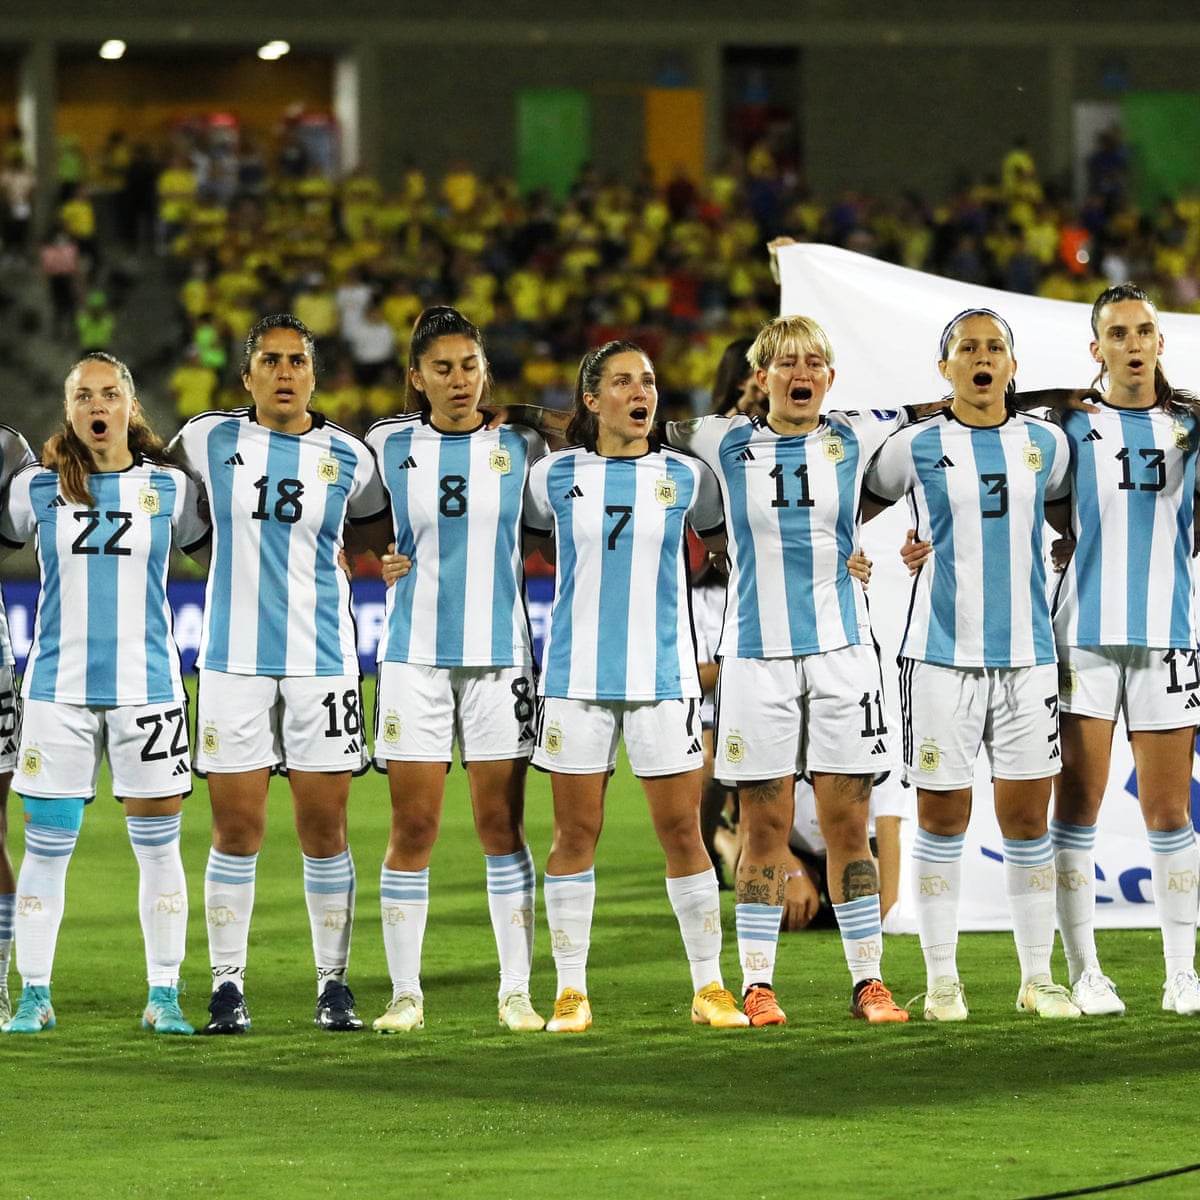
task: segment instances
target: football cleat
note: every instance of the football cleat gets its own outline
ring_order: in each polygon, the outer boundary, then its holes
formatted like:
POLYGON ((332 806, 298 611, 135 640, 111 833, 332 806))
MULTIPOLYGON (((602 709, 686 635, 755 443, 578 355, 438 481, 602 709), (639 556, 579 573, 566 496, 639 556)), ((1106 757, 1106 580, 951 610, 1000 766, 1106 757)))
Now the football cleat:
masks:
POLYGON ((498 1009, 499 1024, 505 1026, 513 1032, 541 1031, 545 1026, 546 1022, 533 1008, 528 992, 516 991, 507 994, 500 999, 498 1009))
POLYGON ((738 1010, 734 996, 718 982, 714 982, 697 991, 692 1002, 691 1015, 693 1023, 718 1028, 737 1028, 750 1026, 750 1019, 746 1014, 738 1010))
POLYGON ((1194 1015, 1200 1013, 1200 979, 1194 969, 1184 969, 1175 972, 1164 986, 1162 1006, 1164 1011, 1173 1011, 1181 1015, 1194 1015))
POLYGON ((851 1015, 856 1018, 864 1019, 871 1023, 900 1023, 909 1021, 909 1014, 905 1009, 897 1005, 887 987, 879 979, 870 979, 857 983, 854 988, 850 1008, 851 1015))
POLYGON ((786 1024, 788 1019, 778 1003, 773 989, 765 984, 752 984, 743 995, 743 1009, 751 1025, 757 1027, 786 1024))
POLYGON ((948 976, 940 976, 935 979, 933 985, 926 993, 923 1015, 925 1020, 944 1022, 958 1022, 967 1020, 969 1015, 961 982, 956 978, 948 976))
POLYGON ((244 1033, 252 1026, 243 994, 233 982, 227 980, 215 990, 209 1003, 210 1021, 198 1032, 204 1035, 239 1035, 244 1033))
POLYGON ((11 1034, 33 1034, 54 1029, 56 1024, 56 1019, 50 998, 50 992, 47 986, 25 985, 15 1014, 3 1025, 3 1032, 11 1034))
POLYGON ((1017 1010, 1021 1012, 1034 1012, 1040 1017, 1049 1019, 1074 1018, 1081 1016, 1081 1011, 1072 1000, 1070 994, 1065 987, 1053 983, 1049 975, 1041 975, 1022 984, 1016 1003, 1017 1010))
POLYGON ((1089 968, 1082 973, 1071 989, 1071 999, 1084 1015, 1124 1015, 1126 1007, 1117 992, 1114 983, 1097 968, 1089 968))
POLYGON ((382 1033, 393 1033, 406 1032, 423 1028, 424 1022, 422 1002, 421 998, 412 993, 403 993, 394 997, 382 1015, 373 1022, 373 1028, 382 1033))
POLYGON ((348 986, 341 980, 331 979, 326 982, 316 1005, 314 1023, 317 1027, 329 1031, 357 1031, 364 1029, 364 1023, 355 1011, 353 994, 348 986))
POLYGON ((545 1027, 547 1032, 556 1033, 581 1033, 587 1030, 593 1021, 588 996, 572 988, 564 988, 555 1001, 553 1016, 545 1027))
POLYGON ((176 987, 156 986, 150 988, 148 1001, 142 1017, 142 1026, 161 1034, 190 1035, 194 1033, 193 1027, 185 1020, 178 1002, 178 991, 176 987))

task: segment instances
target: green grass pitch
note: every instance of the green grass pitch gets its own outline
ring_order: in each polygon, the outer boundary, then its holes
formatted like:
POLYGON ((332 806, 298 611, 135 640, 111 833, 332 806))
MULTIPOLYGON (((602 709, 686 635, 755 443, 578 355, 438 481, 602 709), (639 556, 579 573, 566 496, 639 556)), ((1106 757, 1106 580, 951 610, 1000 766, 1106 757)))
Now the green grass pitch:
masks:
MULTIPOLYGON (((259 873, 247 989, 254 1027, 244 1038, 166 1038, 140 1030, 145 968, 136 913, 136 871, 119 810, 104 791, 89 811, 71 871, 53 989, 59 1028, 34 1038, 0 1037, 0 1197, 320 1196, 617 1197, 1024 1197, 1165 1171, 1199 1161, 1200 1023, 1160 1012, 1161 960, 1156 932, 1101 933, 1101 955, 1131 1007, 1126 1018, 1044 1023, 1014 1012, 1017 961, 1008 935, 966 935, 960 951, 972 1019, 961 1026, 868 1026, 847 1016, 849 985, 839 941, 830 933, 784 935, 776 981, 791 1023, 783 1029, 719 1031, 691 1026, 689 977, 640 789, 623 766, 612 782, 597 867, 598 895, 589 977, 595 1024, 586 1036, 512 1035, 497 1024, 495 957, 463 772, 450 776, 442 836, 435 852, 424 966, 426 1029, 407 1036, 320 1033, 311 1025, 315 988, 297 847, 285 788, 276 781, 259 873)), ((386 785, 372 772, 353 787, 350 825, 360 887, 351 980, 363 1018, 378 1016, 390 995, 379 930, 378 873, 389 824, 386 785)), ((209 991, 201 889, 209 837, 206 792, 201 783, 185 808, 184 850, 191 900, 185 1014, 201 1024, 209 991)), ((917 939, 903 936, 886 944, 885 976, 902 1003, 924 987, 917 939)), ((549 781, 534 773, 528 795, 528 835, 541 872, 550 836, 549 781)), ((552 1008, 555 975, 540 911, 533 996, 543 1014, 552 1008)), ((1148 1198, 1195 1194, 1197 1175, 1184 1175, 1135 1189, 1148 1198)), ((726 976, 737 987, 731 897, 725 893, 726 976)), ((23 853, 19 800, 9 802, 14 860, 23 853)))

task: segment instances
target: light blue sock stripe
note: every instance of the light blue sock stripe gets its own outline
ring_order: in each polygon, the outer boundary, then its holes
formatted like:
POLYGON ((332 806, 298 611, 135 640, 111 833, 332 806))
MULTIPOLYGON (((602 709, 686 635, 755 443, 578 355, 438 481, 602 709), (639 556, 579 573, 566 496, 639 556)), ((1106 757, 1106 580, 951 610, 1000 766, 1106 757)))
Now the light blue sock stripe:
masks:
POLYGON ((487 892, 492 895, 510 895, 530 891, 535 885, 535 874, 532 855, 527 847, 512 854, 501 856, 485 856, 486 866, 487 892))
POLYGON ((1155 854, 1165 855, 1187 850, 1196 842, 1193 828, 1189 825, 1174 831, 1148 831, 1148 839, 1150 850, 1155 854))
POLYGON ((782 906, 743 903, 735 905, 735 922, 737 937, 744 939, 777 942, 783 910, 782 906))
POLYGON ((15 896, 11 894, 1 894, 0 899, 0 940, 12 941, 14 929, 15 896))
POLYGON ((206 880, 211 882, 234 885, 251 884, 255 882, 256 872, 257 854, 245 856, 236 856, 210 849, 205 875, 206 880))
POLYGON ((1003 852, 1006 860, 1016 866, 1028 868, 1036 868, 1050 865, 1053 861, 1053 846, 1048 833, 1036 839, 1026 840, 1002 839, 1003 852))
POLYGON ((355 881, 353 861, 349 849, 329 858, 320 859, 303 856, 303 868, 304 888, 306 892, 317 894, 336 894, 353 890, 355 881))
POLYGON ((544 877, 544 886, 548 887, 562 884, 573 883, 595 884, 595 874, 594 867, 582 872, 571 875, 554 876, 547 873, 544 877))
POLYGON ((1050 822, 1050 833, 1053 845, 1056 850, 1076 850, 1090 852, 1094 850, 1097 832, 1097 825, 1081 826, 1061 821, 1053 818, 1050 822))
POLYGON ((381 872, 380 891, 381 899, 405 902, 429 902, 429 868, 414 872, 394 871, 384 867, 381 872))
POLYGON ((71 856, 78 838, 78 832, 74 830, 34 824, 26 824, 25 835, 26 849, 42 857, 51 858, 71 856))
POLYGON ((962 857, 966 834, 944 836, 935 834, 918 827, 913 844, 913 857, 922 861, 940 863, 950 863, 959 861, 962 857))
POLYGON ((842 903, 833 905, 833 909, 842 937, 846 939, 861 939, 881 935, 880 897, 876 895, 861 897, 842 903))
POLYGON ((182 814, 172 814, 158 817, 127 817, 126 822, 131 844, 154 847, 166 845, 180 838, 182 814))

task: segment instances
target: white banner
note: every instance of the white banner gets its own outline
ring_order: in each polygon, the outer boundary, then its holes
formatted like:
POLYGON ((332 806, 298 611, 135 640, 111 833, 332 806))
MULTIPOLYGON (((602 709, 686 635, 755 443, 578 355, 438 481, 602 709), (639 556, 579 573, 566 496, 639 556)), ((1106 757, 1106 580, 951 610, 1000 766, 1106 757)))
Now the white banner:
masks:
MULTIPOLYGON (((946 393, 946 385, 936 370, 940 332, 947 321, 964 308, 984 305, 1002 314, 1014 330, 1018 388, 1079 387, 1091 383, 1097 369, 1088 352, 1091 306, 1029 297, 961 283, 894 266, 829 246, 795 245, 780 250, 781 312, 811 315, 828 333, 835 352, 836 380, 827 405, 836 408, 885 408, 928 401, 946 393)), ((1156 927, 1149 881, 1149 860, 1127 739, 1118 727, 1097 843, 1097 922, 1102 928, 1156 927)), ((1000 832, 995 822, 987 760, 981 756, 976 772, 974 808, 964 856, 965 893, 960 915, 962 929, 1001 930, 1010 928, 1003 876, 1000 832)), ((897 553, 907 527, 907 510, 899 504, 864 528, 863 545, 875 564, 870 590, 872 620, 882 651, 892 713, 899 713, 894 666, 907 611, 910 582, 897 553)), ((1165 371, 1176 385, 1200 391, 1200 316, 1162 314, 1165 371)), ((908 879, 901 886, 901 902, 912 916, 908 879)), ((1193 770, 1193 823, 1197 818, 1198 770, 1193 770)), ((906 850, 912 839, 912 822, 905 822, 906 850)))

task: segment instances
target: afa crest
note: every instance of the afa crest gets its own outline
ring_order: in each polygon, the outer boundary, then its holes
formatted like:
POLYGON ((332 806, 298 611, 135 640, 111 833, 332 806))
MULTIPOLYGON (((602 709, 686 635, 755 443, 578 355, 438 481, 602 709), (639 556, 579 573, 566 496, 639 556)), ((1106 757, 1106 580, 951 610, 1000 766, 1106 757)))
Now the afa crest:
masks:
POLYGON ((1190 437, 1187 428, 1178 422, 1175 422, 1172 427, 1172 433, 1175 447, 1179 450, 1186 453, 1190 447, 1190 437))
POLYGON ((401 722, 397 713, 390 711, 384 717, 382 728, 382 733, 384 741, 389 744, 395 744, 399 742, 401 734, 401 722))
POLYGON ((507 475, 511 473, 512 465, 510 452, 505 447, 496 447, 491 450, 489 457, 489 466, 492 471, 501 475, 507 475))
POLYGON ((1074 668, 1060 664, 1059 671, 1059 690, 1060 696, 1069 697, 1077 691, 1078 685, 1078 677, 1074 668))
POLYGON ((1041 448, 1032 443, 1027 443, 1023 449, 1023 460, 1026 467, 1032 471, 1039 472, 1042 470, 1043 462, 1041 448))
POLYGON ((544 747, 547 754, 554 756, 558 755, 561 751, 563 738, 561 728, 556 724, 552 724, 546 729, 544 741, 544 747))
POLYGON ((337 459, 331 456, 323 456, 317 462, 317 478, 322 482, 328 484, 334 484, 339 480, 340 467, 337 459))
POLYGON ((157 515, 160 510, 160 495, 156 487, 148 484, 139 491, 138 500, 138 506, 141 511, 150 515, 157 515))
POLYGON ((845 461, 845 451, 844 440, 839 436, 831 434, 822 439, 822 449, 825 457, 829 462, 838 463, 845 461))
POLYGON ((219 750, 219 737, 218 732, 215 726, 210 724, 205 726, 202 732, 202 746, 205 753, 209 755, 216 755, 219 750))
POLYGON ((727 760, 731 763, 738 763, 742 762, 744 758, 745 748, 743 739, 739 736, 735 734, 727 735, 725 746, 725 755, 727 760))
POLYGON ((940 767, 940 750, 933 741, 924 741, 918 749, 918 766, 920 770, 927 772, 934 772, 940 767))
POLYGON ((675 481, 667 477, 656 479, 654 493, 656 501, 664 507, 670 507, 676 503, 677 495, 677 489, 675 481))
POLYGON ((27 776, 38 776, 42 768, 42 756, 40 750, 35 747, 31 747, 26 749, 22 756, 21 763, 21 773, 27 776))

